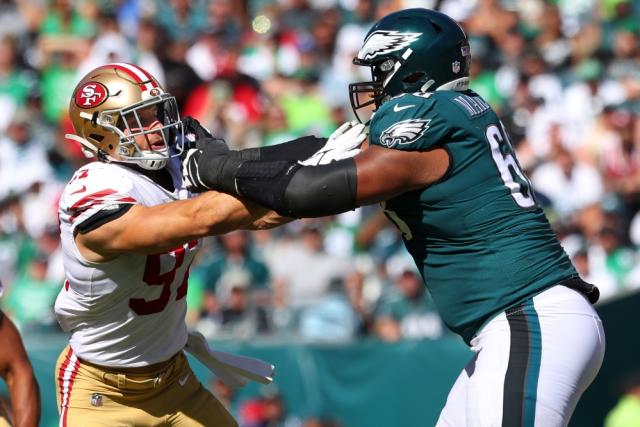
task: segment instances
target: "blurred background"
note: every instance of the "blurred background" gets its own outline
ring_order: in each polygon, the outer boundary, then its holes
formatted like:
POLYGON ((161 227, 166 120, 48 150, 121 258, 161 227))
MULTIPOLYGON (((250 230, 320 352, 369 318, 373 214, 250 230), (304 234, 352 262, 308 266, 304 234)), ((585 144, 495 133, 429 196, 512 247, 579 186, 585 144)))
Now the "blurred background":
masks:
MULTIPOLYGON (((53 379, 53 364, 66 339, 53 318, 52 305, 64 279, 56 211, 58 197, 74 170, 86 162, 79 148, 62 139, 72 128, 66 110, 74 85, 89 70, 108 61, 134 62, 150 71, 177 99, 183 114, 195 117, 235 148, 267 146, 309 134, 327 136, 342 122, 353 119, 346 85, 370 78, 351 62, 371 25, 385 14, 407 7, 437 8, 460 22, 468 33, 472 52, 471 86, 495 108, 511 135, 513 145, 561 242, 584 278, 600 286, 602 297, 598 307, 607 329, 607 359, 596 382, 582 400, 572 426, 640 426, 640 396, 638 333, 640 268, 640 0, 25 0, 0 2, 0 279, 6 287, 0 306, 20 327, 40 380, 45 415, 42 425, 57 425, 53 379)), ((471 354, 442 324, 397 231, 376 205, 330 218, 296 222, 272 231, 238 232, 205 240, 204 249, 190 271, 188 323, 221 348, 266 358, 279 367, 275 385, 232 391, 195 365, 200 377, 232 411, 243 427, 357 427, 433 425, 451 384, 471 354)))

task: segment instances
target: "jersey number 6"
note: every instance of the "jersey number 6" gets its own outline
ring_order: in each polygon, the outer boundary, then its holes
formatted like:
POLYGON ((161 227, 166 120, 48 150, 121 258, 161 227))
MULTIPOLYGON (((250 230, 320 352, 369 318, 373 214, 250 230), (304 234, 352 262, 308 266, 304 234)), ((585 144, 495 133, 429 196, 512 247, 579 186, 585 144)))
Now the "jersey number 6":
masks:
POLYGON ((492 124, 486 128, 486 138, 490 146, 492 158, 500 174, 502 180, 509 191, 511 196, 517 205, 523 208, 530 208, 536 205, 531 189, 531 186, 527 178, 524 174, 514 155, 514 151, 503 127, 492 124))

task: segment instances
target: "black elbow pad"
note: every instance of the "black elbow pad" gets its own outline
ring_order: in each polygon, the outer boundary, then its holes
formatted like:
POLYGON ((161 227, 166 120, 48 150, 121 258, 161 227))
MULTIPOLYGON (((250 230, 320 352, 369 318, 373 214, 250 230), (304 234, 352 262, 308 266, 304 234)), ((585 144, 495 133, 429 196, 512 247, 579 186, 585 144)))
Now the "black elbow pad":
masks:
POLYGON ((356 208, 357 180, 355 161, 351 158, 324 165, 312 167, 302 167, 295 173, 286 189, 284 198, 291 216, 296 217, 318 217, 341 213, 356 208))

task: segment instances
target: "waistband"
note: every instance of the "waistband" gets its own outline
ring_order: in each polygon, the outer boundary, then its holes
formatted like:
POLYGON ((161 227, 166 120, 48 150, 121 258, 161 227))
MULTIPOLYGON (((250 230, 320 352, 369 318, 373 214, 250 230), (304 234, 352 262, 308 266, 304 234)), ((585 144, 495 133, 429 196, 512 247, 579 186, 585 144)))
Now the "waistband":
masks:
POLYGON ((133 375, 150 376, 166 371, 168 367, 175 363, 179 356, 184 354, 180 351, 165 361, 150 365, 138 367, 113 367, 101 365, 90 362, 78 357, 80 363, 109 373, 116 373, 133 375))
POLYGON ((99 378, 106 384, 119 390, 132 392, 137 391, 148 391, 153 389, 157 389, 170 382, 172 378, 181 367, 185 357, 182 352, 178 352, 168 360, 160 363, 144 367, 126 368, 117 368, 98 365, 80 359, 80 364, 84 365, 92 371, 91 374, 99 378))
POLYGON ((600 295, 599 289, 594 285, 584 281, 584 280, 577 276, 574 276, 563 280, 557 283, 557 285, 561 285, 577 291, 583 294, 588 300, 591 304, 595 304, 598 300, 600 295))

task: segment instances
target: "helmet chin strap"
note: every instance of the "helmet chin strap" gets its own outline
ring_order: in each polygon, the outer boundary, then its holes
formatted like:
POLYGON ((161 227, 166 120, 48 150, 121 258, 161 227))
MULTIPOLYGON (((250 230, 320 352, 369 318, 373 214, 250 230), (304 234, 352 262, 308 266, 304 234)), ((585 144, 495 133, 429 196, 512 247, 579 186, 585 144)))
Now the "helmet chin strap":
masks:
POLYGON ((153 159, 145 158, 138 160, 134 160, 132 161, 142 168, 148 170, 157 170, 161 169, 165 167, 168 161, 168 148, 166 148, 161 151, 141 150, 140 152, 144 155, 152 155, 162 153, 167 155, 166 157, 162 158, 153 159))
POLYGON ((67 139, 79 143, 82 152, 86 158, 92 158, 97 156, 97 152, 95 146, 85 139, 77 135, 73 134, 65 134, 65 139, 67 139))
POLYGON ((143 160, 135 162, 137 164, 142 168, 148 170, 159 170, 165 167, 167 163, 167 159, 159 160, 151 160, 145 159, 147 160, 143 160))

